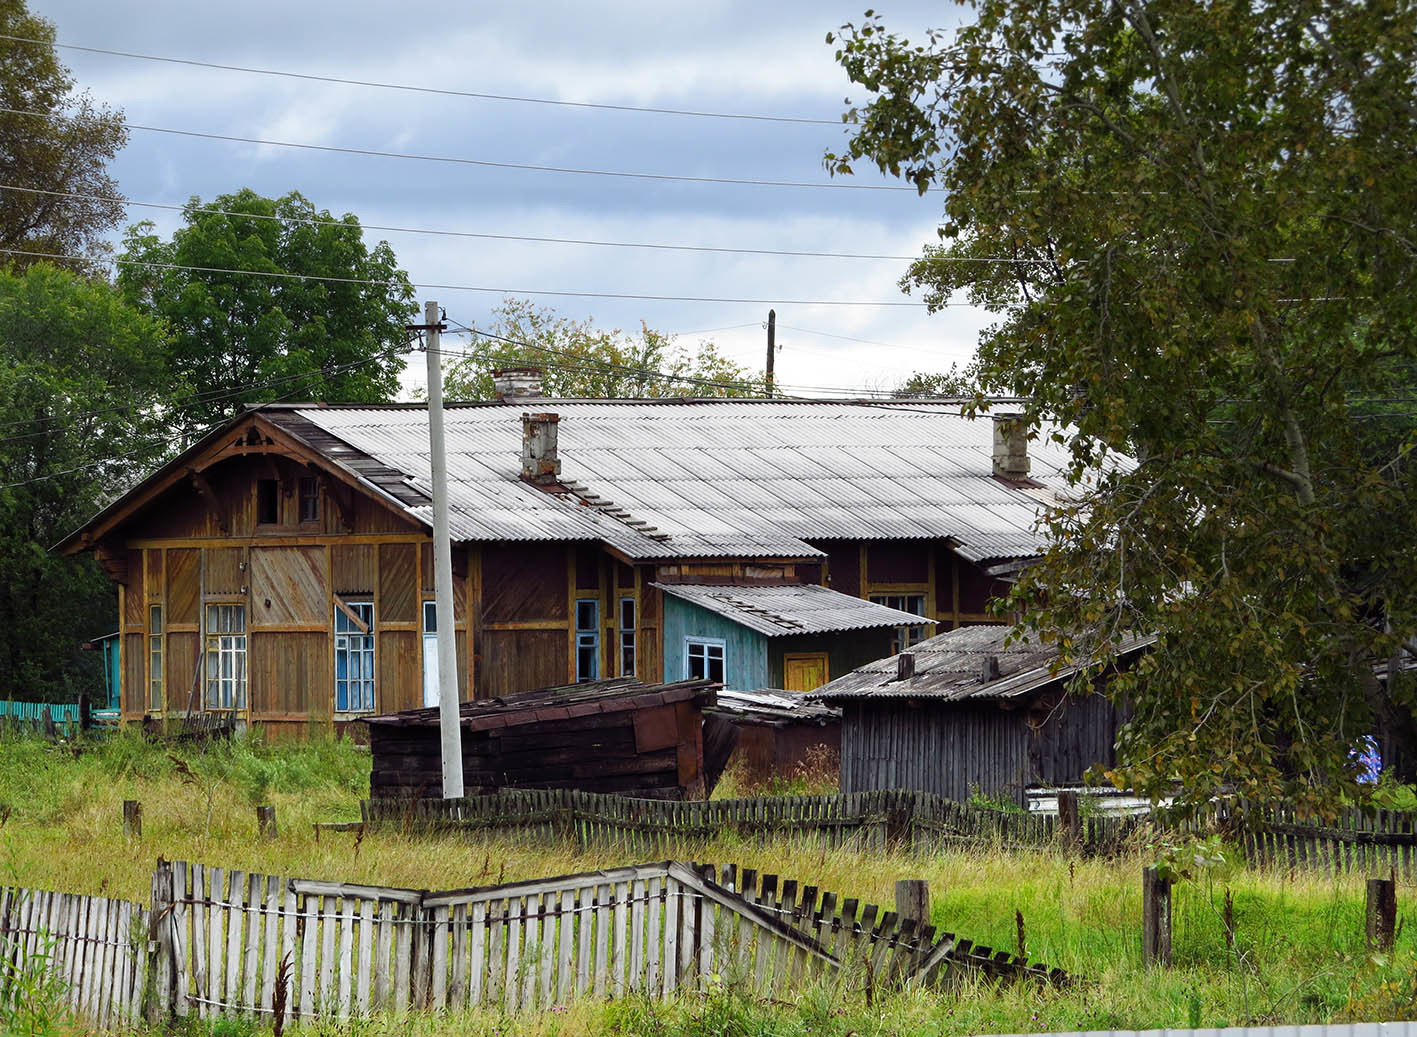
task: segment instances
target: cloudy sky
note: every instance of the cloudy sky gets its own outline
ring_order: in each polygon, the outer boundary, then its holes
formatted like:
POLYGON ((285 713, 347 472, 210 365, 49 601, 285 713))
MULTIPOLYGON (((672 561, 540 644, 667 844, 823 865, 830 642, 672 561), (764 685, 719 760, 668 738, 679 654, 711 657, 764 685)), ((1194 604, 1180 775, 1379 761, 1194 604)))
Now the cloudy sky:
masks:
MULTIPOLYGON (((186 137, 137 128, 112 169, 131 202, 176 204, 248 187, 272 196, 297 188, 321 208, 393 229, 366 232, 389 241, 414 282, 461 324, 485 324, 503 293, 517 293, 604 327, 636 328, 641 320, 690 344, 707 337, 745 366, 762 367, 768 305, 778 312, 779 381, 801 393, 888 388, 914 370, 940 370, 969 357, 989 315, 961 305, 930 317, 896 286, 906 260, 746 255, 426 234, 418 230, 666 245, 913 256, 934 237, 942 207, 939 194, 918 195, 874 174, 831 180, 821 156, 846 140, 840 124, 695 117, 431 94, 214 69, 61 49, 60 57, 98 100, 123 110, 129 124, 258 139, 481 161, 721 179, 782 180, 851 186, 791 187, 691 182, 490 168, 470 164, 350 154, 186 137), (700 302, 594 297, 617 294, 759 300, 700 302)), ((236 7, 185 0, 30 0, 31 10, 55 23, 59 43, 288 72, 540 99, 837 121, 847 96, 861 98, 834 61, 825 33, 860 16, 868 0, 781 2, 472 3, 250 0, 236 7)), ((888 26, 915 38, 958 17, 953 6, 911 1, 884 9, 888 26)), ((155 220, 166 235, 177 225, 174 212, 134 205, 129 217, 155 220)))

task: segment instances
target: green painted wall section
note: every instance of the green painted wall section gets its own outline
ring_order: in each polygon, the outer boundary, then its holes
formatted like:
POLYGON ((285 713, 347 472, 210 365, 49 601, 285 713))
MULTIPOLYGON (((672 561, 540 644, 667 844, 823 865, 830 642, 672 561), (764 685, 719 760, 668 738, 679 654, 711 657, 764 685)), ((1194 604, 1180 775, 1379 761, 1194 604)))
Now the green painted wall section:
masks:
POLYGON ((754 690, 769 687, 769 638, 711 612, 664 593, 663 652, 665 681, 677 681, 686 678, 685 637, 693 636, 721 639, 725 644, 725 687, 737 690, 754 690))
POLYGON ((837 678, 862 665, 890 656, 890 641, 895 628, 880 628, 780 637, 769 640, 768 673, 769 683, 763 687, 784 688, 784 656, 788 654, 828 652, 828 680, 837 678))

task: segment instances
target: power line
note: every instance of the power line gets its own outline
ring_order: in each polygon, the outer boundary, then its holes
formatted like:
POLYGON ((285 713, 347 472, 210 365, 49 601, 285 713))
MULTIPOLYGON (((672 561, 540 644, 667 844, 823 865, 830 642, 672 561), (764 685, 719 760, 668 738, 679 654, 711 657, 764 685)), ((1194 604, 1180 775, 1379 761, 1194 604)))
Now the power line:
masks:
MULTIPOLYGON (((765 249, 636 242, 626 242, 462 231, 369 224, 360 224, 360 229, 379 231, 477 239, 595 246, 709 253, 865 260, 916 261, 917 256, 776 249, 765 249)), ((181 212, 188 210, 186 205, 129 200, 122 197, 47 190, 0 183, 0 189, 46 196, 112 203, 181 212)), ((252 213, 201 206, 202 213, 260 220, 349 228, 344 221, 252 213)), ((1023 261, 1008 259, 970 259, 966 261, 1014 263, 1023 261)))
MULTIPOLYGON (((248 137, 130 123, 125 123, 127 129, 195 138, 332 153, 501 169, 654 181, 791 188, 918 193, 915 187, 903 185, 792 181, 726 177, 714 177, 613 170, 604 170, 497 161, 456 156, 439 156, 248 137)), ((65 122, 69 118, 59 113, 0 107, 0 113, 65 122)))
MULTIPOLYGON (((230 275, 244 275, 282 279, 389 287, 412 287, 433 290, 487 293, 509 296, 540 296, 617 299, 645 301, 712 303, 720 304, 783 305, 850 307, 922 307, 923 303, 902 300, 880 301, 858 300, 812 300, 687 296, 559 290, 543 290, 340 277, 283 272, 195 266, 119 258, 105 259, 70 254, 48 253, 0 247, 0 254, 89 263, 95 262, 188 272, 230 275)), ((937 303, 936 306, 967 306, 969 303, 937 303)))
POLYGON ((586 102, 460 90, 347 78, 234 65, 70 44, 0 34, 3 40, 113 56, 260 75, 435 95, 602 110, 732 120, 740 120, 815 125, 843 125, 841 118, 835 119, 743 113, 731 113, 595 102, 586 102))

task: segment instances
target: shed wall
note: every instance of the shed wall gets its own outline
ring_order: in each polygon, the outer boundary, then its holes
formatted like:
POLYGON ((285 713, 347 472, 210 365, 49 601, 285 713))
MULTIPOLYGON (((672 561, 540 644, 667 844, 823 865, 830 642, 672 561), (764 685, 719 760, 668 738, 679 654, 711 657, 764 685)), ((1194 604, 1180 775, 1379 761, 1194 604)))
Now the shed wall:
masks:
POLYGON ((720 616, 666 593, 663 597, 663 649, 664 661, 663 680, 670 683, 687 677, 684 638, 691 636, 722 639, 725 644, 725 686, 732 689, 755 690, 769 687, 768 638, 720 616))

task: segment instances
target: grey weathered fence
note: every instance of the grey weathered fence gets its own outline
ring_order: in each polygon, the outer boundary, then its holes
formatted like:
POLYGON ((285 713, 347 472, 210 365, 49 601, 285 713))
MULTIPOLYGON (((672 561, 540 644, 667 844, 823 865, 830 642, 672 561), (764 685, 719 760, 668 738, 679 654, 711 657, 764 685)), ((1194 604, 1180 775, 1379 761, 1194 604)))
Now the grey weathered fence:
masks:
POLYGON ((1417 812, 1347 810, 1327 824, 1303 818, 1287 807, 1239 803, 1183 822, 1139 815, 1073 815, 1071 831, 1057 814, 1010 812, 964 804, 930 793, 896 790, 827 795, 684 802, 638 799, 568 790, 508 790, 464 799, 376 800, 363 803, 364 823, 373 826, 529 835, 580 845, 613 845, 651 854, 676 852, 687 842, 730 834, 752 838, 783 834, 816 839, 834 847, 851 843, 870 850, 890 846, 924 852, 953 845, 988 845, 1012 850, 1063 844, 1084 853, 1116 853, 1141 828, 1186 832, 1220 827, 1237 841, 1251 864, 1387 874, 1390 868, 1405 876, 1417 876, 1417 812))
POLYGON ((0 904, 0 980, 26 971, 59 982, 80 1020, 95 1026, 175 1017, 346 1018, 383 1012, 492 1006, 510 1012, 543 1008, 579 997, 666 996, 723 982, 763 995, 784 996, 806 980, 834 979, 844 985, 934 982, 955 969, 979 969, 990 975, 1064 982, 1063 973, 973 945, 970 941, 805 883, 740 869, 666 861, 561 877, 442 892, 287 879, 180 862, 158 862, 151 908, 85 896, 6 890, 0 904))
POLYGON ((4 887, 0 889, 0 995, 12 993, 17 985, 27 985, 33 997, 62 997, 75 1015, 91 1025, 108 1028, 139 1022, 145 991, 149 913, 142 905, 107 898, 4 887))
MULTIPOLYGON (((1051 844, 1059 835, 1058 815, 1018 813, 970 806, 929 793, 895 790, 812 796, 790 796, 714 801, 662 801, 558 789, 552 790, 509 790, 457 800, 427 799, 381 799, 363 803, 363 820, 370 825, 537 835, 550 839, 630 848, 643 853, 675 852, 686 840, 709 839, 729 833, 751 838, 775 834, 810 836, 834 847, 850 843, 874 850, 896 845, 923 851, 952 844, 974 845, 985 841, 1006 848, 1029 848, 1051 844)), ((1079 817, 1078 841, 1090 850, 1115 849, 1142 821, 1135 816, 1079 817)))

